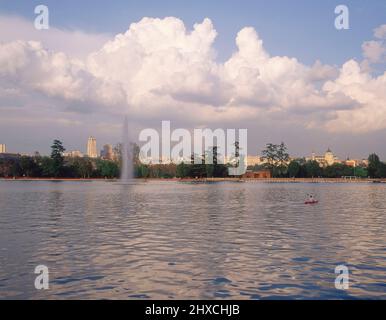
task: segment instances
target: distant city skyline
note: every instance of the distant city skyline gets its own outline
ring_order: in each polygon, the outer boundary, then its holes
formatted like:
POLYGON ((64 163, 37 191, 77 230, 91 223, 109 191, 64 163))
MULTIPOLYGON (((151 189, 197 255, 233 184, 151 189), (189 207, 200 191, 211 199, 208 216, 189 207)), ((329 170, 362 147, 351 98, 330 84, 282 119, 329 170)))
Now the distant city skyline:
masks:
POLYGON ((316 3, 307 1, 256 1, 248 0, 215 2, 196 1, 187 5, 177 1, 115 1, 111 4, 88 0, 78 2, 71 0, 65 4, 50 0, 44 1, 50 12, 50 29, 38 31, 34 27, 34 8, 41 2, 16 0, 0 3, 0 143, 6 144, 8 152, 32 153, 37 150, 46 155, 53 139, 58 138, 71 150, 84 150, 89 135, 97 135, 99 147, 120 139, 122 118, 128 114, 130 136, 135 143, 142 128, 159 128, 161 120, 170 120, 175 128, 248 128, 248 149, 254 154, 260 152, 267 142, 279 143, 284 141, 294 156, 307 156, 312 150, 321 155, 329 146, 341 158, 364 158, 374 151, 386 160, 384 141, 386 130, 386 2, 381 0, 364 3, 355 0, 345 2, 349 10, 350 30, 336 30, 334 25, 336 1, 328 0, 316 3))
MULTIPOLYGON (((98 148, 98 142, 97 138, 93 136, 89 136, 86 143, 85 142, 86 147, 77 149, 71 146, 67 146, 64 142, 64 146, 66 149, 64 155, 70 157, 82 157, 86 156, 90 158, 103 158, 109 160, 116 160, 117 158, 116 150, 121 142, 109 143, 103 144, 102 148, 98 148)), ((336 162, 347 162, 348 160, 355 161, 362 161, 367 160, 368 155, 361 157, 350 157, 349 155, 342 157, 337 156, 329 146, 324 153, 322 152, 323 155, 317 155, 314 149, 307 154, 292 154, 289 149, 290 159, 301 159, 303 158, 308 161, 313 160, 325 165, 330 165, 336 162)), ((254 151, 248 152, 247 161, 248 165, 255 165, 264 163, 261 158, 262 149, 255 152, 254 151)), ((7 150, 5 144, 0 144, 0 153, 9 153, 30 155, 32 156, 36 153, 43 155, 49 155, 49 153, 43 153, 36 149, 32 152, 25 152, 15 151, 11 152, 7 150)), ((162 159, 167 162, 171 160, 174 162, 181 160, 181 158, 171 159, 162 159)), ((381 153, 377 152, 375 153, 379 154, 381 153)))

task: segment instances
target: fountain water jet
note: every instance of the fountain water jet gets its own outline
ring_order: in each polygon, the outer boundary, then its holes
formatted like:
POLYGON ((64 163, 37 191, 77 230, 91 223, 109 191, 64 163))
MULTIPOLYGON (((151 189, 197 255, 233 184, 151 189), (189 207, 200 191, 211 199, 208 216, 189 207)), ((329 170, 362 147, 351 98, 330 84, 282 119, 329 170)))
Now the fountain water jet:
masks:
POLYGON ((126 183, 124 182, 129 182, 133 177, 133 165, 132 154, 129 141, 128 130, 128 118, 129 117, 125 116, 124 121, 122 133, 122 139, 121 154, 122 158, 121 171, 121 182, 126 183))

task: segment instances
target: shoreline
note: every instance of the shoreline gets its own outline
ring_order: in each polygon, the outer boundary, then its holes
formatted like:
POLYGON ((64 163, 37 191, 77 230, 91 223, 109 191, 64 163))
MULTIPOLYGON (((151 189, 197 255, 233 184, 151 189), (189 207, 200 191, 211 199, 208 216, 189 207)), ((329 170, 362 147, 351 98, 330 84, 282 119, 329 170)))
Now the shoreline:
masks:
MULTIPOLYGON (((144 181, 153 181, 186 182, 195 182, 199 183, 214 182, 252 182, 275 183, 386 183, 386 179, 364 179, 334 178, 197 178, 199 179, 191 178, 139 178, 133 180, 144 181)), ((19 178, 0 178, 0 181, 26 181, 59 182, 91 182, 96 181, 115 182, 119 182, 121 179, 89 178, 32 178, 23 177, 19 178)))

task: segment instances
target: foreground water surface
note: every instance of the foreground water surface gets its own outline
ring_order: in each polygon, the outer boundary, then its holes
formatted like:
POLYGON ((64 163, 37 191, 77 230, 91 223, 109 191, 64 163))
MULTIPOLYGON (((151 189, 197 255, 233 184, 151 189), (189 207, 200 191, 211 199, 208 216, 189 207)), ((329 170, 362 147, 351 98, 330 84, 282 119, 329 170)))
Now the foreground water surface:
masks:
POLYGON ((285 184, 248 182, 244 183, 225 182, 205 184, 170 182, 138 182, 128 185, 109 182, 40 182, 0 181, 0 298, 35 299, 139 299, 227 299, 321 299, 386 298, 386 184, 285 184), (49 268, 50 290, 37 291, 34 286, 36 266, 44 264, 49 268), (335 289, 335 266, 345 264, 350 272, 350 289, 345 291, 335 289), (305 194, 313 192, 321 202, 317 205, 304 205, 305 194))

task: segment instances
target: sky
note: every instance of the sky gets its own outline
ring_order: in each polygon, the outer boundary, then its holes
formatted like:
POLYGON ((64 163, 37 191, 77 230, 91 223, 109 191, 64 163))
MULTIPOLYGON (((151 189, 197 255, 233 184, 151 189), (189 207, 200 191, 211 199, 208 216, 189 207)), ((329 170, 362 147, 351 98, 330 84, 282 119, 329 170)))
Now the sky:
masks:
POLYGON ((141 129, 149 127, 159 128, 162 120, 171 120, 174 128, 248 128, 248 153, 255 154, 262 150, 267 142, 286 142, 293 156, 309 155, 313 150, 321 154, 329 147, 340 157, 362 158, 375 151, 386 160, 386 149, 383 144, 386 131, 386 1, 343 1, 349 9, 350 30, 336 30, 334 8, 342 2, 327 0, 321 1, 291 0, 271 1, 80 1, 0 1, 0 143, 6 143, 9 152, 48 152, 51 140, 60 138, 69 150, 85 150, 88 135, 96 136, 99 149, 105 143, 119 142, 123 114, 129 114, 131 136, 136 137, 141 129), (49 8, 49 30, 34 29, 35 5, 44 4, 49 8))

